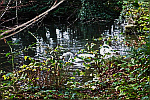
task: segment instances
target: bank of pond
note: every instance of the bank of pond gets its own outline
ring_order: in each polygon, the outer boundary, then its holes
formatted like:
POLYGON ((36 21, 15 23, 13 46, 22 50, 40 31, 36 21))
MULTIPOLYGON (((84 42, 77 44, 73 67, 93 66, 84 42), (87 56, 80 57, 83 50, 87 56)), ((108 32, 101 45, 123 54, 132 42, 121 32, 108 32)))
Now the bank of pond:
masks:
MULTIPOLYGON (((138 49, 132 48, 129 53, 129 50, 127 55, 117 55, 112 56, 111 52, 113 55, 115 51, 110 51, 112 50, 108 45, 104 44, 104 47, 100 45, 100 50, 95 51, 91 48, 87 51, 83 50, 79 51, 76 55, 70 52, 61 52, 62 47, 60 45, 56 48, 49 51, 51 55, 49 58, 43 59, 36 59, 28 56, 24 56, 24 61, 29 63, 24 63, 23 65, 14 67, 13 72, 9 72, 7 73, 1 70, 1 98, 6 99, 16 98, 17 99, 80 99, 97 99, 95 98, 104 99, 148 99, 150 94, 149 89, 149 77, 150 73, 149 66, 149 42, 149 37, 146 38, 146 44, 142 44, 142 42, 139 42, 138 49), (107 58, 104 57, 107 56, 107 58)), ((93 43, 89 43, 88 46, 92 47, 93 43)))

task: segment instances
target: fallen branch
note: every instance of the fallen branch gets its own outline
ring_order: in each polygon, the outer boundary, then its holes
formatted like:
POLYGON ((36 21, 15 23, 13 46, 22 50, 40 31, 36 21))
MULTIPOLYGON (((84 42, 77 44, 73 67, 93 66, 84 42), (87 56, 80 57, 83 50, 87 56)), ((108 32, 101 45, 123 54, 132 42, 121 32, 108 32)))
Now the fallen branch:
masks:
POLYGON ((25 23, 22 24, 18 26, 17 27, 10 30, 4 32, 0 34, 0 38, 1 36, 2 38, 1 37, 0 40, 7 38, 20 32, 30 26, 44 17, 49 13, 47 12, 49 12, 54 9, 66 0, 62 0, 58 3, 55 2, 51 8, 41 14, 30 20, 25 23), (10 35, 4 36, 5 35, 9 33, 11 33, 11 34, 10 35), (19 31, 16 31, 17 30, 19 31), (11 32, 14 32, 12 33, 11 32))

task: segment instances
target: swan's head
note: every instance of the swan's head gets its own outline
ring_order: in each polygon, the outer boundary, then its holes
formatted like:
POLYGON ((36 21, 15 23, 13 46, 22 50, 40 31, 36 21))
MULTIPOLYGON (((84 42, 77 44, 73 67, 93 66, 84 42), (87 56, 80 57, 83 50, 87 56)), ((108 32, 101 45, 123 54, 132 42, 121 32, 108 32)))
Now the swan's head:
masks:
POLYGON ((104 54, 111 53, 109 54, 113 53, 113 52, 112 48, 108 45, 104 44, 104 45, 100 47, 100 54, 102 55, 106 55, 104 54))
POLYGON ((65 52, 67 53, 63 53, 62 57, 61 55, 60 58, 61 59, 65 60, 63 61, 68 61, 72 59, 73 57, 73 53, 69 52, 65 52))

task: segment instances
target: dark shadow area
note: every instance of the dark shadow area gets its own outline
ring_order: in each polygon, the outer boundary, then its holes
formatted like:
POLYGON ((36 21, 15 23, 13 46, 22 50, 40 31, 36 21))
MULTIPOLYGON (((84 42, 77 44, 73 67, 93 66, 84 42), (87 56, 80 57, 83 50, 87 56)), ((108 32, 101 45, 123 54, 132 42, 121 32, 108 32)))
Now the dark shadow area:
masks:
MULTIPOLYGON (((8 72, 12 71, 11 63, 10 59, 11 61, 11 56, 7 56, 6 58, 6 54, 9 53, 10 53, 10 49, 8 43, 7 45, 6 41, 2 40, 0 40, 0 70, 2 70, 8 72)), ((10 40, 9 38, 8 40, 10 40)))

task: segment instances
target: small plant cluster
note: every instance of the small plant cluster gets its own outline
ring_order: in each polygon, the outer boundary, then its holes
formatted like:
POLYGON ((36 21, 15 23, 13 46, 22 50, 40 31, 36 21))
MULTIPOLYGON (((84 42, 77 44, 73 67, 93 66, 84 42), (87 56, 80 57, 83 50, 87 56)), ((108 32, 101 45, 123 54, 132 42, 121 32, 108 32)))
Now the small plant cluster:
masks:
POLYGON ((122 13, 125 18, 127 19, 128 23, 128 24, 132 24, 136 26, 137 30, 135 30, 141 33, 144 33, 150 30, 149 21, 149 5, 148 7, 149 3, 147 2, 142 2, 140 3, 139 1, 138 5, 139 7, 132 5, 135 3, 129 2, 125 2, 124 4, 123 11, 122 13))
POLYGON ((58 98, 64 98, 63 93, 58 93, 66 88, 63 86, 62 85, 66 83, 69 76, 66 71, 62 70, 69 64, 63 62, 63 61, 58 58, 58 53, 59 51, 57 47, 56 49, 52 50, 53 49, 49 50, 51 57, 47 58, 47 60, 40 61, 36 61, 36 60, 28 56, 25 56, 24 59, 25 61, 28 60, 31 62, 28 64, 23 64, 23 65, 18 67, 12 72, 7 73, 2 71, 1 72, 0 74, 2 78, 1 79, 1 89, 0 87, 1 93, 1 98, 6 99, 10 99, 14 98, 19 99, 39 99, 58 98))

